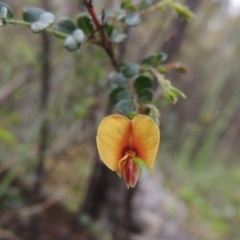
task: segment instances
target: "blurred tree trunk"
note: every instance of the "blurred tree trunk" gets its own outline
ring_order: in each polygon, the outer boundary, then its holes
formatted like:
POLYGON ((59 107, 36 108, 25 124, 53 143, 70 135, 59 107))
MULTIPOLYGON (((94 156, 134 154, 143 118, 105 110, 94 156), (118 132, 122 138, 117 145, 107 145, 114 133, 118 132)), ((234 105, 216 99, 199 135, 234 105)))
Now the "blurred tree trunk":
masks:
MULTIPOLYGON (((41 61, 42 65, 41 70, 41 77, 40 79, 41 83, 40 101, 39 112, 42 116, 42 120, 39 132, 38 154, 37 159, 38 157, 37 164, 35 173, 36 179, 32 192, 32 204, 38 204, 42 199, 41 197, 45 171, 45 160, 46 152, 48 147, 49 129, 49 125, 47 117, 47 113, 49 105, 50 83, 51 66, 50 55, 51 49, 50 51, 51 45, 49 36, 47 32, 43 32, 41 36, 41 61)), ((34 215, 31 219, 31 238, 36 240, 41 239, 40 220, 40 215, 34 215)), ((50 6, 48 0, 42 0, 41 2, 44 9, 49 10, 50 6)))

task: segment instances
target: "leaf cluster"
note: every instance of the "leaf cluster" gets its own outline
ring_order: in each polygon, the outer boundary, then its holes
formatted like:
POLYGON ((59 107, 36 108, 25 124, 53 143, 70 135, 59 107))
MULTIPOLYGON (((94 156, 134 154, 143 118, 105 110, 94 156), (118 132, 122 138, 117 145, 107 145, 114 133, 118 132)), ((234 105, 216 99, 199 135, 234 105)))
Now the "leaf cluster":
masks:
POLYGON ((143 21, 142 16, 153 11, 163 10, 165 6, 169 6, 177 11, 179 17, 188 21, 192 18, 192 14, 188 8, 172 0, 164 0, 155 4, 150 0, 145 0, 135 3, 131 0, 123 0, 119 8, 116 9, 104 10, 100 16, 97 16, 91 1, 79 1, 86 6, 88 13, 80 14, 75 21, 69 18, 63 17, 56 21, 54 14, 43 9, 35 7, 25 7, 23 13, 23 21, 14 20, 14 14, 10 7, 5 4, 0 2, 0 25, 15 24, 23 25, 29 27, 33 33, 40 33, 44 31, 50 32, 58 38, 63 39, 65 48, 70 51, 75 51, 80 48, 83 44, 88 42, 102 47, 108 55, 115 70, 109 74, 109 96, 111 101, 115 106, 118 113, 131 117, 138 113, 150 115, 157 123, 160 115, 158 110, 152 103, 154 99, 154 94, 153 83, 156 78, 163 92, 163 96, 171 102, 175 104, 180 96, 185 98, 185 95, 179 90, 171 85, 170 81, 166 79, 164 74, 171 70, 177 70, 183 72, 187 70, 180 64, 171 65, 172 67, 165 63, 167 56, 164 52, 154 53, 143 58, 140 64, 128 62, 118 63, 116 56, 116 50, 115 46, 125 40, 127 36, 126 29, 132 27, 136 27, 143 21))

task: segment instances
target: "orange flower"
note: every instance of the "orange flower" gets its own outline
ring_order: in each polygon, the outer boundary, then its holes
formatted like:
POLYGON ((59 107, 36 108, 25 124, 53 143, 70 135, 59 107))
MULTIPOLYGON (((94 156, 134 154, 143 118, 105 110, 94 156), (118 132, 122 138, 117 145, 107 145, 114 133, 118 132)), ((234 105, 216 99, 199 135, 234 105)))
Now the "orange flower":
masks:
POLYGON ((160 132, 158 127, 152 119, 145 115, 138 115, 131 120, 121 115, 112 115, 103 119, 98 129, 97 138, 97 145, 101 160, 105 163, 105 165, 113 171, 116 171, 119 176, 123 175, 127 187, 135 187, 141 171, 141 165, 143 164, 151 169, 155 160, 160 140, 160 132))

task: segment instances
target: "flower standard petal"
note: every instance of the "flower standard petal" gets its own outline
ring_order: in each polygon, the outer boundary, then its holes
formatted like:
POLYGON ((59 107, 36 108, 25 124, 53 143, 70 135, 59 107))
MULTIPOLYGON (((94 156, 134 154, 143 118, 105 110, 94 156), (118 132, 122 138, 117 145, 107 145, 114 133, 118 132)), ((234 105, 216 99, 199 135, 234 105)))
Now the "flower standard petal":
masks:
POLYGON ((160 131, 157 125, 152 119, 145 115, 139 115, 132 119, 132 125, 131 134, 132 138, 133 146, 135 149, 137 156, 137 158, 139 158, 146 162, 146 163, 150 169, 152 167, 155 160, 158 149, 158 148, 160 141, 160 131))
POLYGON ((127 118, 121 115, 113 115, 107 117, 103 119, 99 126, 97 136, 97 145, 99 153, 101 160, 105 163, 107 167, 114 171, 117 171, 118 165, 119 160, 124 157, 124 151, 129 145, 130 133, 131 121, 127 118))

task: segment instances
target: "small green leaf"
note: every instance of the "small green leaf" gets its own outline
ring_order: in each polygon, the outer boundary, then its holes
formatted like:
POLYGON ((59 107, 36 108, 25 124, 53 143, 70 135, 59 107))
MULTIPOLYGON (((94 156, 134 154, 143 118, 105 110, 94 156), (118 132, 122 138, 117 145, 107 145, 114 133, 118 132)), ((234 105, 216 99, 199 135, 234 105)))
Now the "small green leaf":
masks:
POLYGON ((125 18, 123 19, 125 23, 129 26, 137 26, 141 21, 141 19, 138 13, 129 13, 131 14, 127 14, 125 18))
POLYGON ((93 33, 94 31, 94 27, 92 23, 91 19, 88 15, 84 14, 85 15, 80 15, 77 20, 77 24, 78 28, 82 29, 83 32, 87 35, 89 35, 93 33))
POLYGON ((152 88, 152 81, 149 77, 145 76, 144 76, 140 75, 142 76, 137 77, 134 82, 133 86, 135 90, 137 93, 143 90, 144 89, 148 88, 152 88))
POLYGON ((115 77, 116 82, 119 84, 125 84, 129 81, 128 80, 122 73, 117 73, 115 77))
POLYGON ((148 110, 146 114, 149 115, 149 116, 159 127, 160 123, 159 121, 160 115, 160 113, 157 107, 152 104, 146 104, 143 106, 147 107, 148 110))
POLYGON ((186 74, 188 71, 187 67, 183 65, 179 65, 176 69, 177 71, 181 73, 186 74))
POLYGON ((105 26, 105 30, 109 38, 111 38, 112 32, 113 34, 114 26, 110 24, 106 24, 105 26))
POLYGON ((68 35, 70 36, 67 36, 64 42, 64 45, 67 50, 71 52, 75 51, 79 49, 80 45, 74 38, 73 35, 68 35))
POLYGON ((123 33, 119 33, 115 30, 117 29, 114 29, 112 34, 110 38, 112 41, 112 42, 116 43, 120 43, 121 42, 125 39, 127 35, 123 33))
POLYGON ((162 52, 161 52, 157 54, 150 55, 146 57, 142 60, 142 64, 143 64, 155 67, 162 63, 163 62, 167 59, 167 54, 166 54, 162 52))
POLYGON ((140 7, 141 10, 145 9, 151 6, 152 4, 152 0, 141 0, 140 7))
POLYGON ((136 11, 136 8, 132 2, 132 0, 123 0, 121 6, 122 9, 130 11, 136 11))
POLYGON ((23 16, 24 21, 32 23, 30 27, 31 29, 34 33, 38 33, 42 31, 51 25, 54 21, 54 15, 50 12, 48 12, 40 8, 32 7, 27 7, 24 9, 23 16))
POLYGON ((193 19, 193 15, 194 16, 192 11, 187 7, 179 3, 174 2, 171 4, 174 9, 175 9, 177 13, 179 18, 185 20, 189 22, 189 21, 193 19))
POLYGON ((152 170, 151 169, 147 164, 145 161, 140 158, 135 158, 133 159, 134 161, 137 165, 137 166, 142 167, 142 166, 147 168, 148 170, 152 170))
POLYGON ((132 101, 133 100, 123 100, 119 101, 116 105, 116 108, 117 112, 121 113, 119 114, 127 115, 132 112, 134 111, 134 105, 132 101))
POLYGON ((128 114, 127 117, 131 120, 138 115, 137 114, 136 112, 132 112, 128 114))
POLYGON ((168 72, 168 71, 165 67, 161 66, 159 66, 155 69, 160 73, 164 73, 163 74, 168 72))
POLYGON ((14 19, 14 14, 12 10, 7 4, 0 2, 0 10, 1 14, 4 13, 2 14, 6 16, 3 16, 5 19, 14 19), (5 10, 1 10, 2 8, 5 9, 3 8, 7 8, 7 12, 5 13, 4 14, 5 10))
POLYGON ((81 44, 83 41, 85 36, 84 33, 81 29, 77 29, 73 31, 72 35, 75 40, 78 44, 81 44))
POLYGON ((117 97, 118 93, 119 93, 125 89, 122 87, 118 87, 116 88, 110 93, 109 97, 112 103, 115 104, 118 102, 118 98, 117 97))
POLYGON ((14 15, 13 12, 9 6, 1 2, 0 3, 0 26, 5 25, 6 21, 5 23, 5 20, 10 19, 14 19, 14 15))
POLYGON ((122 72, 124 76, 129 77, 129 78, 132 77, 136 76, 139 72, 139 65, 138 65, 134 63, 122 63, 119 65, 119 69, 121 73, 122 72))
POLYGON ((143 104, 151 102, 153 98, 153 90, 149 88, 145 88, 138 92, 137 97, 138 95, 138 100, 139 104, 143 104))
POLYGON ((129 81, 128 80, 123 74, 118 72, 113 71, 108 74, 108 78, 109 82, 111 82, 115 83, 120 86, 122 86, 127 85, 125 84, 129 81))
POLYGON ((122 9, 117 9, 116 12, 116 17, 117 21, 121 21, 126 15, 127 14, 126 10, 122 9))
POLYGON ((178 98, 179 97, 186 98, 185 94, 176 88, 172 86, 170 81, 165 79, 161 74, 157 73, 155 73, 155 75, 157 78, 159 82, 162 87, 163 90, 163 94, 168 100, 174 104, 177 102, 178 98))
POLYGON ((12 133, 8 130, 4 128, 0 127, 0 142, 10 145, 14 145, 15 144, 17 140, 14 134, 12 133))
MULTIPOLYGON (((76 24, 70 19, 68 18, 62 18, 62 19, 58 21, 56 26, 55 29, 56 30, 63 33, 70 35, 74 32, 77 28, 76 24)), ((56 35, 57 37, 64 38, 64 37, 56 35)))
POLYGON ((40 8, 34 7, 26 7, 25 9, 24 7, 23 14, 23 20, 27 22, 33 23, 38 21, 39 20, 41 15, 46 12, 45 10, 40 8))
POLYGON ((130 91, 122 87, 118 87, 116 88, 111 92, 109 96, 112 103, 115 104, 120 101, 123 100, 129 99, 131 98, 131 94, 130 91))
POLYGON ((115 27, 114 29, 114 26, 110 24, 106 24, 105 29, 106 32, 111 41, 115 43, 119 43, 123 41, 126 37, 126 34, 122 33, 119 33, 115 27))

